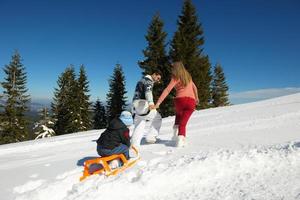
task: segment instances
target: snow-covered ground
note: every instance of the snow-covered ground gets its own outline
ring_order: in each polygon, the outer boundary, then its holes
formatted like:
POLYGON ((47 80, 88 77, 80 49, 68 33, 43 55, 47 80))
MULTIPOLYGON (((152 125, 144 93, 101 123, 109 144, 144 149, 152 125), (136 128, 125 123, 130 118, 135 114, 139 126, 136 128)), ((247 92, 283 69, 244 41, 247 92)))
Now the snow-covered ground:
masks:
POLYGON ((77 199, 82 200, 95 199, 119 199, 166 199, 170 200, 193 199, 223 199, 245 199, 287 200, 300 199, 300 93, 283 97, 254 103, 205 110, 194 112, 188 125, 187 137, 188 145, 184 148, 175 148, 171 140, 174 117, 164 118, 159 143, 150 145, 142 145, 140 150, 141 160, 132 168, 114 177, 94 176, 79 183, 84 160, 97 156, 95 140, 99 137, 101 131, 97 130, 14 144, 0 146, 0 200, 12 199, 21 200, 44 200, 77 199))

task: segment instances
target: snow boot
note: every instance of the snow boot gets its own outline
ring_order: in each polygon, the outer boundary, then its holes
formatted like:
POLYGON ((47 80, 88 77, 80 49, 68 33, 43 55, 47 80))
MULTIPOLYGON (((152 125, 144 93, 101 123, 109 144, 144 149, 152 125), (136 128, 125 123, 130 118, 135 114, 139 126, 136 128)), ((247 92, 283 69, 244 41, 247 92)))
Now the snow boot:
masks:
POLYGON ((177 141, 176 147, 184 147, 185 145, 185 136, 181 135, 179 135, 177 141))
POLYGON ((152 136, 153 137, 149 137, 149 136, 145 138, 146 143, 151 144, 157 143, 155 142, 157 141, 156 137, 152 136))

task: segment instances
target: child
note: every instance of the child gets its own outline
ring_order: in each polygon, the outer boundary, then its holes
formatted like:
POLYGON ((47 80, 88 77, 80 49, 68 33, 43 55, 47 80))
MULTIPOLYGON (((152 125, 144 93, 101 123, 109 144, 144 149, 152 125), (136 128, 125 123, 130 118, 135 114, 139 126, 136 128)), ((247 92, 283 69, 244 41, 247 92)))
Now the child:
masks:
POLYGON ((101 135, 97 141, 97 151, 99 155, 103 157, 105 156, 109 156, 115 154, 119 154, 123 153, 127 160, 128 158, 129 160, 129 149, 130 145, 129 128, 133 123, 133 119, 131 113, 127 111, 123 111, 120 115, 120 116, 115 118, 110 122, 108 127, 106 129, 101 135))

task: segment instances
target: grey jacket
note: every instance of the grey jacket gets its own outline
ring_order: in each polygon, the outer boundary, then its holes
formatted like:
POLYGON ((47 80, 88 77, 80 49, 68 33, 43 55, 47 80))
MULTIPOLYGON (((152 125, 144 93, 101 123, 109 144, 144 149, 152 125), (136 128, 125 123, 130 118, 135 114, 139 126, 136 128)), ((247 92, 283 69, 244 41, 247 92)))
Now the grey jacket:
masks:
POLYGON ((143 99, 148 101, 149 105, 153 105, 154 104, 153 99, 153 94, 152 94, 154 82, 151 76, 150 75, 146 75, 137 83, 135 91, 133 98, 133 101, 143 99))

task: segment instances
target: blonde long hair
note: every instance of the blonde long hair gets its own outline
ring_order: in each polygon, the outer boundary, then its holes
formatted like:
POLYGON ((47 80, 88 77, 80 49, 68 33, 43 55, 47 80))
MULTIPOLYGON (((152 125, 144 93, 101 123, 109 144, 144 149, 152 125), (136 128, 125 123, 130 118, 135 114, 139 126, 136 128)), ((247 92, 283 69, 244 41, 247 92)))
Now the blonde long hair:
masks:
POLYGON ((190 74, 185 68, 182 62, 180 61, 172 63, 172 71, 171 73, 174 78, 178 80, 180 80, 181 84, 185 87, 189 84, 192 79, 191 75, 190 74))

